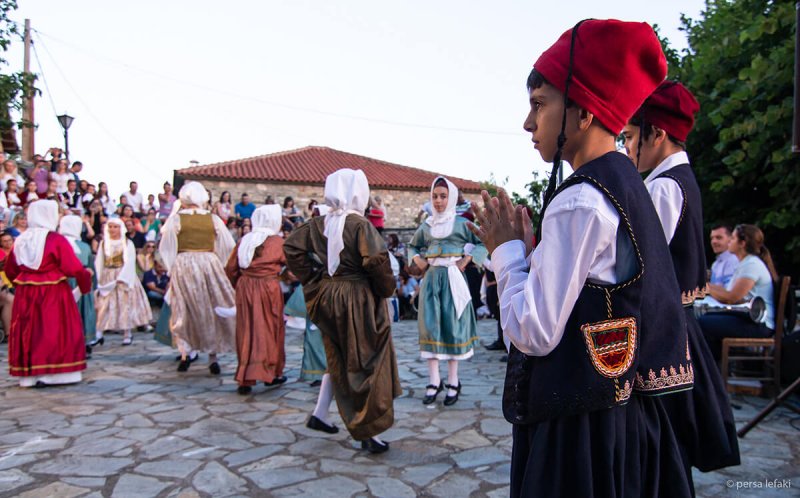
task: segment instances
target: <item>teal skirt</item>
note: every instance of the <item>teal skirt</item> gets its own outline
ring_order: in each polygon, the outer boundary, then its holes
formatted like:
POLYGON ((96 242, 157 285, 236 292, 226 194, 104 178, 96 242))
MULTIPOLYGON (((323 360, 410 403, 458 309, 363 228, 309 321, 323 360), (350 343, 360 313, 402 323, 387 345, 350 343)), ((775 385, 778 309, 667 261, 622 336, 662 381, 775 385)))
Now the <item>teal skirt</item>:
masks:
POLYGON ((311 329, 312 323, 307 315, 302 286, 298 286, 285 304, 284 310, 285 314, 292 316, 305 318, 305 331, 303 345, 303 355, 299 380, 304 381, 309 381, 320 380, 327 369, 327 362, 321 332, 318 328, 311 329))
MULTIPOLYGON (((87 294, 83 294, 77 302, 77 304, 81 318, 84 332, 85 339, 88 341, 94 340, 96 336, 96 311, 94 299, 94 290, 96 287, 94 279, 93 280, 92 292, 87 294)), ((74 279, 69 279, 68 281, 71 288, 77 287, 77 281, 74 279)))
POLYGON ((450 356, 457 357, 471 352, 474 344, 478 339, 476 328, 476 322, 472 302, 468 303, 460 317, 456 316, 455 306, 449 284, 447 267, 430 266, 425 274, 420 290, 418 311, 419 340, 421 352, 435 355, 441 359, 446 359, 450 356))
POLYGON ((169 305, 165 302, 162 305, 156 325, 154 336, 155 340, 167 346, 174 347, 173 340, 169 327, 169 323, 171 312, 169 305))

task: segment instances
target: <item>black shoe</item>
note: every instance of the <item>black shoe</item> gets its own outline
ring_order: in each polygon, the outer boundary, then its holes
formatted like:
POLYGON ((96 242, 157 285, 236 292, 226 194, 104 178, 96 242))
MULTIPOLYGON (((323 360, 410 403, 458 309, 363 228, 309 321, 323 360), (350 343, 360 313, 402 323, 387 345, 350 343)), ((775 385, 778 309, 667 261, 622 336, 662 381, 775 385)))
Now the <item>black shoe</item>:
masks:
POLYGON ((446 406, 450 406, 456 403, 458 400, 462 385, 459 380, 458 386, 448 385, 450 384, 444 386, 450 390, 455 390, 456 394, 453 396, 446 395, 443 404, 446 406))
POLYGON ((218 375, 221 373, 221 369, 218 363, 215 361, 209 365, 209 370, 212 375, 218 375))
POLYGON ((246 395, 250 394, 252 390, 251 386, 244 385, 240 385, 237 389, 237 393, 240 395, 246 395))
POLYGON ((281 377, 276 377, 270 382, 264 382, 265 386, 277 386, 283 384, 288 380, 286 376, 279 376, 281 377))
POLYGON ((425 395, 422 402, 425 406, 426 405, 433 403, 436 399, 439 393, 443 390, 445 386, 441 380, 438 387, 432 384, 427 385, 425 389, 436 389, 436 392, 432 395, 425 395))
POLYGON ((508 363, 508 355, 506 354, 501 357, 500 362, 508 363))
POLYGON ((103 345, 104 343, 104 337, 99 337, 101 338, 95 338, 94 340, 90 341, 89 346, 94 347, 98 345, 103 345))
POLYGON ((339 432, 339 430, 336 426, 327 424, 317 417, 312 415, 307 422, 306 427, 310 429, 319 431, 324 432, 330 434, 335 434, 339 432))
POLYGON ((191 361, 188 359, 184 359, 186 360, 181 360, 177 369, 178 372, 184 372, 188 371, 191 361))
POLYGON ((45 388, 49 386, 50 385, 42 381, 37 381, 35 385, 31 386, 34 388, 38 389, 45 388))
POLYGON ((311 387, 317 387, 321 386, 322 381, 318 379, 319 380, 315 380, 312 382, 310 384, 311 387))
MULTIPOLYGON (((188 360, 190 363, 194 362, 199 359, 199 356, 196 352, 195 354, 189 357, 188 360)), ((175 360, 176 362, 181 361, 181 355, 177 355, 175 358, 175 360)))
POLYGON ((484 345, 485 349, 492 351, 505 351, 505 344, 501 341, 495 340, 495 341, 485 346, 484 345))
POLYGON ((371 453, 376 454, 383 453, 389 450, 389 442, 378 443, 373 439, 371 438, 366 440, 361 441, 361 448, 367 450, 371 453))
POLYGON ((91 346, 87 344, 85 347, 85 350, 87 359, 91 358, 92 351, 93 351, 91 346))

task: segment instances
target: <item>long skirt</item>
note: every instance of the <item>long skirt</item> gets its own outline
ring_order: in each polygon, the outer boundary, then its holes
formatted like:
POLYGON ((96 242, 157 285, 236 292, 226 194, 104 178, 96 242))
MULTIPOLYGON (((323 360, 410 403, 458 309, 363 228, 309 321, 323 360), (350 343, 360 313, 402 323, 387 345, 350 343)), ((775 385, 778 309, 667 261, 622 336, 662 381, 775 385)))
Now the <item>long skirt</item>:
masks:
POLYGON ((514 425, 511 471, 511 485, 510 496, 514 497, 651 498, 680 498, 692 496, 692 491, 682 462, 680 450, 667 415, 662 405, 652 398, 634 395, 627 405, 570 416, 530 425, 514 425))
MULTIPOLYGON (((105 297, 98 291, 95 300, 97 315, 97 330, 101 331, 112 330, 127 330, 137 327, 147 325, 152 319, 152 312, 144 289, 138 281, 131 287, 119 282, 105 297)), ((122 268, 105 268, 99 276, 99 285, 103 285, 116 280, 122 268)))
POLYGON ((686 318, 688 331, 689 351, 692 360, 694 375, 694 386, 692 390, 684 391, 663 397, 662 401, 675 429, 676 435, 683 449, 686 467, 694 466, 704 472, 741 464, 736 429, 728 396, 720 372, 709 348, 703 337, 692 308, 686 308, 686 318))
POLYGON ((393 400, 402 393, 391 335, 391 325, 385 300, 374 295, 368 282, 360 276, 352 276, 352 280, 338 277, 323 280, 320 284, 305 288, 309 317, 321 329, 328 366, 340 415, 352 437, 357 440, 365 440, 381 433, 390 428, 394 421, 393 400))
POLYGON ((282 376, 285 363, 285 330, 283 318, 283 297, 278 279, 274 277, 255 278, 244 274, 238 280, 235 291, 236 299, 236 340, 238 363, 235 379, 239 385, 254 385, 256 381, 271 382, 277 377, 282 376))
POLYGON ((175 347, 172 335, 169 329, 169 322, 171 315, 171 311, 169 306, 166 302, 162 302, 161 308, 155 328, 154 335, 155 340, 160 343, 171 347, 175 347))
POLYGON ((235 317, 220 317, 215 311, 215 307, 230 308, 235 307, 235 298, 234 291, 217 256, 211 252, 185 252, 179 253, 170 271, 170 282, 167 298, 171 309, 170 328, 174 341, 179 345, 181 340, 187 347, 199 352, 218 353, 232 352, 235 348, 235 317))
POLYGON ((8 357, 11 375, 21 377, 39 377, 49 383, 71 382, 80 381, 80 372, 86 368, 84 333, 80 317, 72 292, 67 282, 63 281, 52 285, 19 285, 15 287, 15 296, 12 312, 12 321, 8 341, 8 357))
POLYGON ((301 369, 299 380, 304 381, 322 380, 321 379, 327 368, 327 362, 325 356, 325 351, 321 331, 308 318, 302 286, 297 286, 295 290, 285 304, 284 314, 295 317, 301 317, 305 319, 305 328, 301 369))
POLYGON ((460 360, 470 358, 473 354, 473 345, 478 340, 476 322, 473 306, 471 302, 467 304, 460 317, 456 316, 455 306, 450 288, 447 267, 430 266, 425 274, 420 290, 418 314, 419 340, 422 358, 434 358, 442 360, 460 360))

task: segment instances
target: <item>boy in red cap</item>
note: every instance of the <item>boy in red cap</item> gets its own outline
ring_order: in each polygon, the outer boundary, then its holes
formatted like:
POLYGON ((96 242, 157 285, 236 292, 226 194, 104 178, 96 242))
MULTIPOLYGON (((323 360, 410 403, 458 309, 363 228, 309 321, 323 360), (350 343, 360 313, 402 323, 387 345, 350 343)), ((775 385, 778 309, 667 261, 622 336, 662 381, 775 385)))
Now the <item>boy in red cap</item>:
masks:
POLYGON ((544 200, 537 247, 532 252, 530 218, 519 205, 515 209, 504 191, 496 199, 483 192, 485 207, 475 213, 480 226, 471 227, 491 251, 498 282, 502 327, 510 348, 503 402, 504 415, 513 425, 511 496, 652 497, 684 497, 692 493, 675 436, 664 408, 654 397, 692 388, 693 370, 686 349, 686 326, 668 248, 653 205, 635 167, 625 155, 616 152, 615 139, 634 112, 666 76, 666 62, 657 38, 649 24, 608 20, 581 21, 538 58, 528 79, 531 109, 524 126, 544 160, 555 164, 544 200), (562 158, 576 171, 556 189, 555 174, 562 158))
POLYGON ((694 116, 699 110, 699 104, 689 90, 678 82, 666 81, 659 86, 623 129, 626 151, 641 173, 650 172, 644 183, 652 199, 668 244, 680 289, 688 329, 689 349, 695 374, 693 390, 665 398, 664 403, 681 444, 687 474, 691 479, 691 465, 705 472, 740 463, 736 429, 727 393, 715 361, 694 315, 693 300, 703 297, 706 280, 703 222, 700 190, 685 150, 685 141, 694 124, 694 116))

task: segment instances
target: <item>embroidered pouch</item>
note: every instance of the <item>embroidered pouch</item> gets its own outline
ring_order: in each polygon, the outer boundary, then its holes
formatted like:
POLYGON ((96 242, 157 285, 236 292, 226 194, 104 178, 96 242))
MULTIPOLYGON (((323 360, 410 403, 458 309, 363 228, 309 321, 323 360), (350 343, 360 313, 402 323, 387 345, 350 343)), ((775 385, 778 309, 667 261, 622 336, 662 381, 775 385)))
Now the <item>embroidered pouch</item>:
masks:
POLYGON ((605 377, 615 379, 623 375, 633 364, 636 343, 637 325, 634 317, 618 318, 582 325, 581 329, 587 349, 593 365, 597 372, 605 377))

